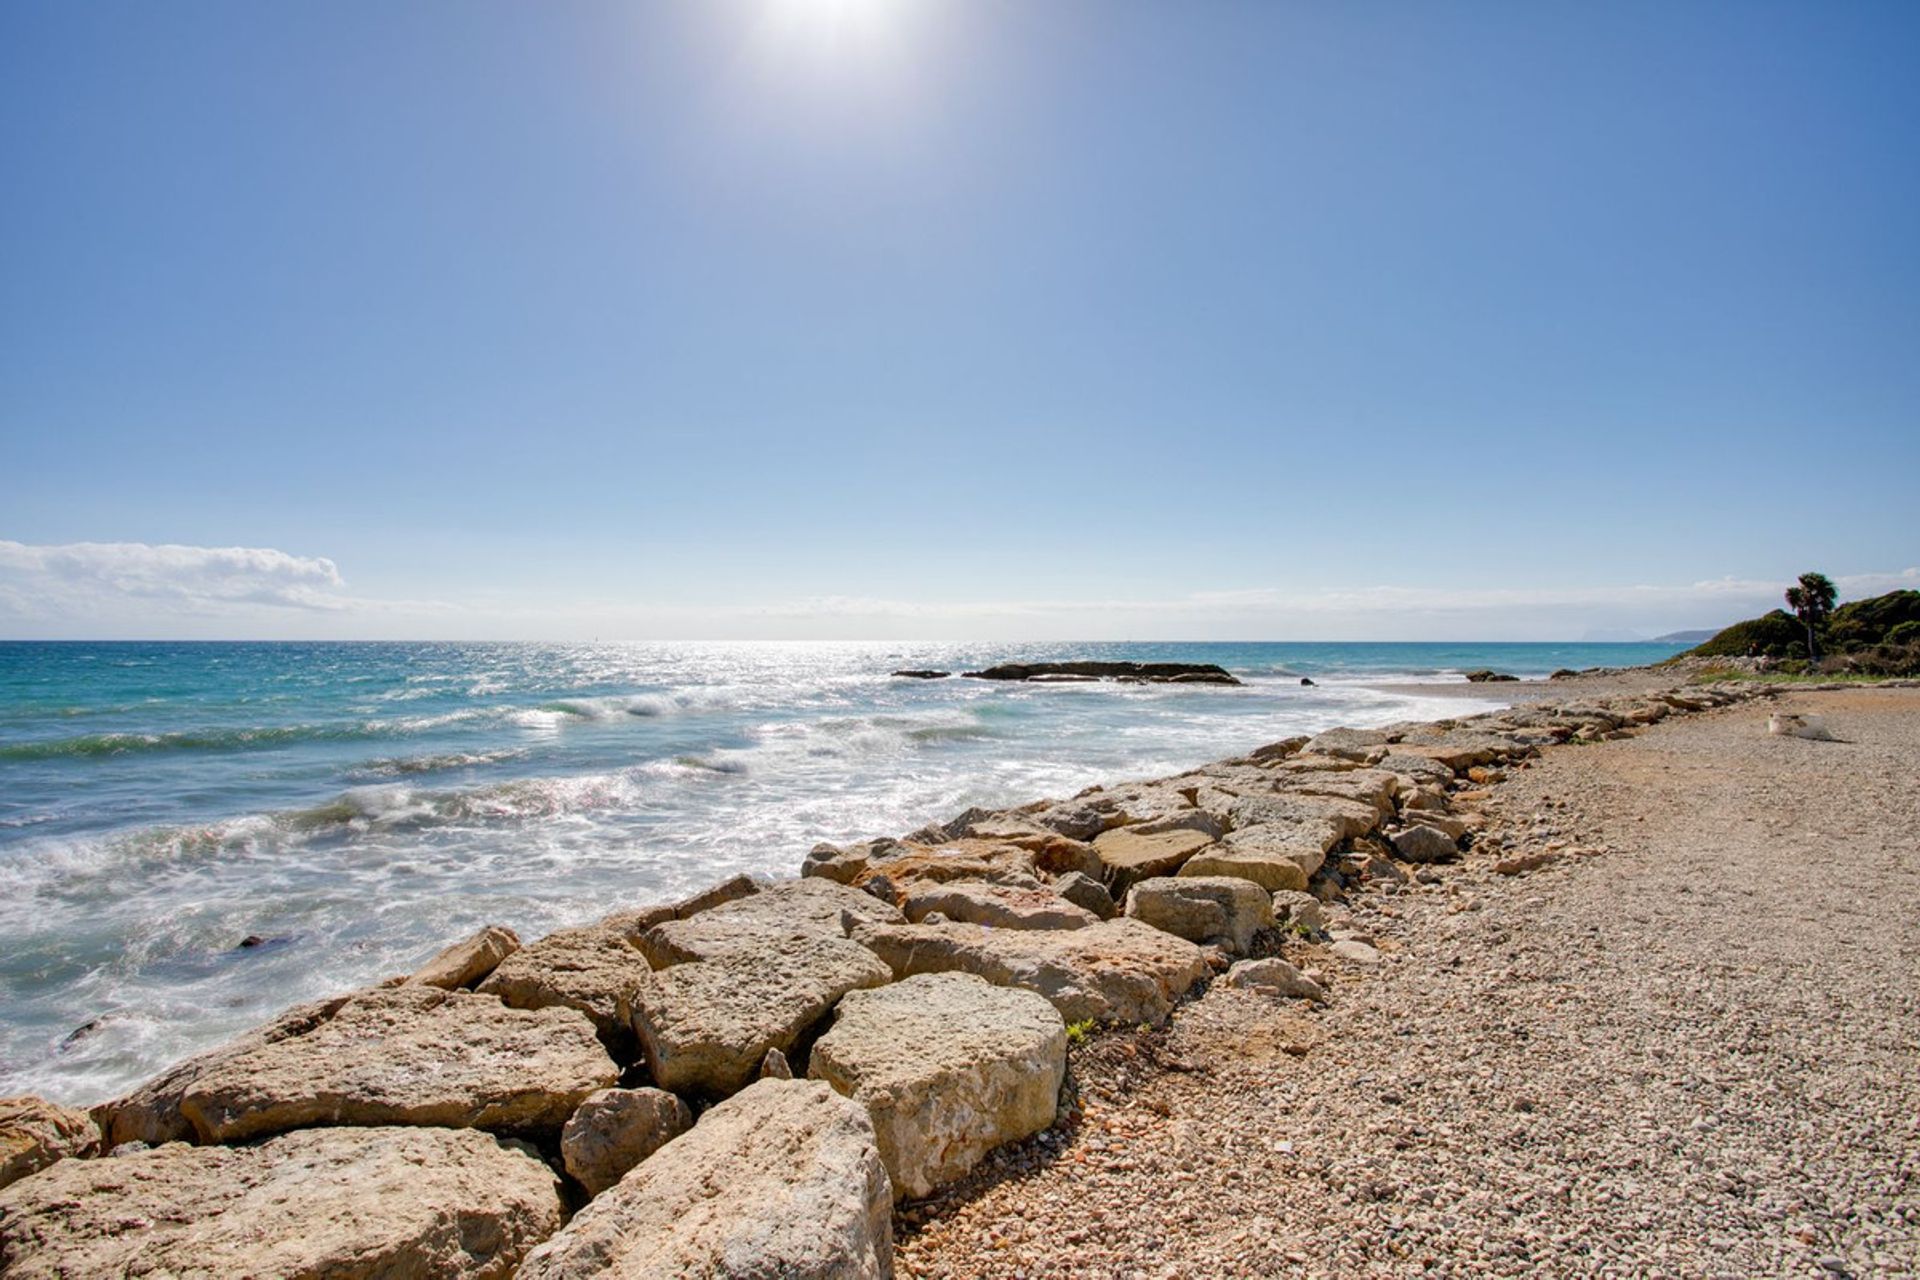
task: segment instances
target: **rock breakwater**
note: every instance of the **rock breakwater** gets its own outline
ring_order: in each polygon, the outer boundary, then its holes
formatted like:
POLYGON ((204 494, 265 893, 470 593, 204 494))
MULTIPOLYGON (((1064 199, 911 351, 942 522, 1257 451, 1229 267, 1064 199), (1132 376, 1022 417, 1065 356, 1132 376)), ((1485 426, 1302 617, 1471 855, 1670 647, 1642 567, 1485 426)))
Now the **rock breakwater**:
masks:
POLYGON ((213 1240, 226 1273, 319 1273, 347 1254, 372 1274, 889 1276, 893 1201, 928 1196, 964 1177, 1001 1145, 1047 1131, 1060 1115, 1069 1044, 1099 1024, 1157 1025, 1218 974, 1235 987, 1312 1008, 1340 995, 1323 974, 1282 956, 1292 940, 1314 938, 1357 967, 1379 960, 1371 938, 1323 936, 1320 904, 1425 874, 1474 844, 1484 823, 1477 797, 1544 747, 1630 736, 1666 718, 1768 693, 1749 686, 1711 686, 1535 703, 1462 719, 1289 739, 1171 777, 1102 787, 1001 812, 972 811, 905 836, 813 849, 793 882, 731 881, 677 904, 627 906, 600 922, 526 944, 499 927, 450 946, 417 974, 297 1009, 86 1114, 24 1099, 0 1104, 0 1272, 38 1276, 150 1257, 190 1269, 189 1241, 213 1240))

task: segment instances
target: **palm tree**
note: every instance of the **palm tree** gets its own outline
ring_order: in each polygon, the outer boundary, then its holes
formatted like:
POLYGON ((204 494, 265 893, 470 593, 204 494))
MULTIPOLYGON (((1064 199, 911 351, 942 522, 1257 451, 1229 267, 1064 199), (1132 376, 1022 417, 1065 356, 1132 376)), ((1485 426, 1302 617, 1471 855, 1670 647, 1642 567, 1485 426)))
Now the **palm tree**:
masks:
POLYGON ((1806 628, 1809 661, 1818 661, 1819 655, 1816 639, 1816 630, 1823 626, 1832 612, 1836 598, 1836 590, 1833 584, 1825 575, 1818 573, 1801 574, 1797 585, 1786 590, 1785 601, 1806 628))

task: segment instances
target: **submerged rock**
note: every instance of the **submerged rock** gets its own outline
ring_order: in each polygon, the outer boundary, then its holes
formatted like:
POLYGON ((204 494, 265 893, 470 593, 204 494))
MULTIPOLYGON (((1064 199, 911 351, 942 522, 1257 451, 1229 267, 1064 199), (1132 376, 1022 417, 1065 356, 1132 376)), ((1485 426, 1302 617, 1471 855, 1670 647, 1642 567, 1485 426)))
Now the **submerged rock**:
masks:
POLYGON ((921 1197, 965 1175, 990 1150, 1051 1126, 1067 1061, 1064 1019, 1047 1000, 1032 992, 994 986, 974 974, 956 973, 921 974, 876 990, 851 992, 841 1003, 831 1028, 812 1049, 809 1073, 864 1106, 872 1119, 879 1149, 897 1197, 921 1197))
POLYGON ((104 1160, 65 1161, 0 1193, 0 1260, 11 1280, 52 1280, 78 1276, 469 1277, 506 1277, 531 1247, 560 1227, 563 1210, 554 1175, 541 1162, 482 1133, 426 1128, 319 1129, 284 1135, 249 1147, 196 1147, 174 1144, 104 1160))
POLYGON ((898 677, 928 680, 945 678, 951 675, 949 671, 930 669, 901 669, 890 673, 894 676, 898 677))
POLYGON ((577 1214, 567 1227, 533 1252, 517 1272, 518 1280, 570 1280, 667 1277, 742 1280, 878 1280, 891 1275, 893 1195, 866 1110, 819 1081, 760 1080, 706 1112, 692 1130, 665 1145, 577 1214))
POLYGON ((1064 662, 1010 663, 997 665, 984 670, 964 673, 969 678, 1012 681, 1030 681, 1064 677, 1084 679, 1115 679, 1154 683, 1202 683, 1238 686, 1241 682, 1217 664, 1068 661, 1064 662))

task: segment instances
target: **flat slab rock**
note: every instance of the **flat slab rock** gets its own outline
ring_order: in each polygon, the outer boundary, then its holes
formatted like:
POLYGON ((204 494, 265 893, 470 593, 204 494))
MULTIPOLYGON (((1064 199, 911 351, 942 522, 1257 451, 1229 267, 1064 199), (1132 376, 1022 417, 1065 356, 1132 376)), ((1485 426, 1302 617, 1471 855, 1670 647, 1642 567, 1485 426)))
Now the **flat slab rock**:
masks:
POLYGON ((11 1280, 50 1280, 81 1276, 282 1277, 297 1280, 390 1277, 505 1277, 536 1243, 558 1230, 564 1214, 555 1177, 540 1161, 478 1132, 422 1128, 310 1129, 246 1147, 192 1147, 180 1143, 112 1158, 64 1161, 0 1193, 0 1267, 11 1280))
POLYGON ((524 1132, 555 1131, 589 1093, 615 1084, 618 1072, 586 1019, 573 1010, 554 1008, 531 1011, 508 1008, 493 997, 421 987, 401 987, 369 991, 346 1001, 332 1017, 303 1034, 261 1044, 211 1065, 182 1088, 178 1107, 202 1142, 229 1142, 314 1125, 414 1125, 524 1132))
MULTIPOLYGON (((716 1097, 734 1092, 755 1078, 770 1049, 790 1053, 802 1036, 822 1020, 848 991, 883 985, 894 977, 887 965, 865 948, 841 937, 804 931, 765 929, 748 923, 747 937, 764 939, 761 945, 720 949, 707 957, 661 969, 634 1015, 634 1024, 656 1083, 667 1090, 716 1097)), ((708 927, 731 923, 714 916, 708 927)))
POLYGON ((1175 874, 1190 857, 1213 842, 1213 837, 1205 831, 1183 828, 1144 833, 1125 826, 1101 834, 1094 839, 1093 846, 1102 864, 1104 877, 1118 895, 1140 880, 1175 874))
POLYGON ((897 922, 903 919, 895 907, 861 890, 825 878, 811 877, 771 884, 754 895, 726 903, 700 915, 703 920, 753 921, 780 927, 807 929, 844 938, 843 915, 850 914, 857 919, 878 922, 897 922))
POLYGON ((578 1213, 567 1227, 530 1254, 518 1273, 519 1280, 584 1280, 588 1277, 754 1280, 877 1280, 891 1275, 893 1195, 866 1110, 819 1081, 761 1080, 707 1111, 691 1131, 671 1141, 578 1213))
POLYGON ((917 923, 934 911, 950 920, 1012 929, 1074 929, 1097 923, 1101 917, 1048 889, 1031 889, 961 882, 919 887, 907 897, 903 910, 908 920, 917 923))
POLYGON ((966 1174, 993 1148, 1043 1130, 1053 1123, 1066 1064, 1066 1023, 1048 1000, 1029 991, 994 986, 971 973, 922 974, 877 990, 852 992, 841 1002, 832 1027, 812 1048, 809 1073, 867 1108, 896 1197, 922 1197, 966 1174))
POLYGON ((1048 999, 1067 1022, 1087 1021, 1160 1024, 1170 1013, 1173 1003, 1209 971, 1200 947, 1135 920, 1116 919, 1074 930, 1054 931, 998 930, 966 924, 855 927, 853 939, 872 949, 900 979, 923 973, 968 972, 997 985, 1032 991, 1048 999))

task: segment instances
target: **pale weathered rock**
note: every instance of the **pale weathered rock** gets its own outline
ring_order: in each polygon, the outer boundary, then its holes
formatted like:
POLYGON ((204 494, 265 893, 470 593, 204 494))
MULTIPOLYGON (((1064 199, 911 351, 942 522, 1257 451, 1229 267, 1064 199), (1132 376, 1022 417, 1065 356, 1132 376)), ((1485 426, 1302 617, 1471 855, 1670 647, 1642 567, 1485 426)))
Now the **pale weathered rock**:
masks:
POLYGON ((1323 987, 1286 960, 1275 957, 1241 961, 1232 966, 1225 979, 1228 985, 1265 994, 1323 1002, 1328 998, 1323 987))
POLYGON ((867 892, 821 877, 779 882, 762 888, 758 893, 717 906, 697 917, 704 920, 749 921, 789 928, 806 929, 838 937, 844 936, 841 917, 849 912, 857 919, 893 924, 904 920, 896 909, 867 892))
POLYGON ((625 1049, 632 1007, 651 984, 650 966, 635 946, 634 923, 624 921, 556 931, 508 956, 477 989, 481 993, 495 996, 516 1009, 537 1010, 556 1006, 585 1013, 610 1048, 625 1049))
POLYGON ((1407 861, 1417 863, 1441 861, 1455 856, 1458 850, 1454 837, 1434 826, 1423 823, 1392 834, 1391 841, 1397 854, 1407 861))
POLYGON ((902 905, 907 920, 917 922, 933 911, 950 920, 1016 929, 1073 929, 1099 922, 1100 917, 1047 889, 1029 889, 961 882, 915 888, 902 905))
POLYGON ((739 874, 676 903, 673 909, 676 918, 685 919, 755 894, 762 890, 762 885, 749 875, 739 874))
POLYGON ((520 1280, 655 1280, 880 1280, 891 1275, 893 1196, 866 1110, 819 1081, 762 1080, 705 1113, 693 1129, 665 1146, 577 1214, 569 1225, 530 1255, 517 1274, 520 1280))
POLYGON ((1302 891, 1276 891, 1272 897, 1273 909, 1276 920, 1301 927, 1311 934, 1324 931, 1327 923, 1324 904, 1310 893, 1302 891))
POLYGON ((798 948, 845 947, 849 945, 837 932, 830 935, 812 927, 777 924, 757 918, 729 918, 713 914, 685 921, 668 921, 649 930, 635 941, 637 948, 655 970, 663 970, 675 965, 714 958, 743 951, 754 954, 798 948))
POLYGON ((1221 842, 1198 852, 1179 869, 1182 876, 1230 876, 1248 880, 1270 891, 1303 889, 1314 872, 1325 862, 1325 849, 1333 843, 1326 830, 1261 823, 1235 832, 1221 842))
POLYGON ((801 932, 788 934, 779 945, 760 950, 731 950, 662 970, 633 1018, 656 1082, 666 1089, 708 1096, 729 1094, 754 1079, 771 1048, 787 1053, 850 990, 883 985, 893 979, 889 968, 865 948, 838 937, 801 932))
POLYGON ((955 971, 974 973, 995 984, 1033 991, 1049 999, 1066 1020, 1157 1024, 1164 1021, 1174 1001, 1209 972, 1201 948, 1136 920, 1118 919, 1076 930, 1056 931, 994 930, 966 924, 855 927, 853 938, 869 947, 892 968, 895 977, 955 971))
POLYGON ((693 1117, 686 1103, 673 1094, 656 1088, 622 1089, 603 1089, 588 1096, 565 1124, 561 1137, 561 1150, 566 1169, 591 1195, 598 1195, 666 1143, 692 1127, 693 1117))
POLYGON ((177 1143, 104 1160, 67 1160, 0 1193, 0 1265, 11 1280, 63 1280, 79 1276, 282 1277, 310 1280, 340 1277, 506 1277, 531 1247, 561 1226, 562 1205, 554 1176, 541 1162, 482 1133, 428 1128, 321 1128, 285 1135, 248 1147, 193 1147, 177 1143))
POLYGON ((1117 907, 1105 886, 1097 878, 1078 872, 1070 872, 1057 877, 1053 883, 1054 891, 1067 900, 1103 919, 1112 918, 1117 912, 1117 907))
POLYGON ((313 1125, 417 1125, 519 1132, 556 1131, 589 1093, 614 1084, 619 1073, 586 1020, 574 1011, 556 1008, 532 1011, 509 1008, 490 996, 401 986, 357 995, 328 1020, 304 1034, 257 1046, 199 1072, 181 1092, 179 1107, 202 1141, 228 1142, 313 1125))
POLYGON ((328 1020, 354 996, 349 994, 294 1006, 267 1023, 213 1049, 179 1063, 145 1083, 127 1096, 93 1107, 92 1112, 103 1133, 105 1146, 111 1149, 133 1141, 154 1145, 194 1139, 195 1127, 180 1111, 181 1095, 196 1079, 233 1061, 244 1059, 263 1047, 306 1034, 328 1020))
POLYGON ((86 1111, 62 1106, 31 1096, 0 1099, 0 1189, 64 1158, 94 1155, 100 1148, 101 1132, 93 1117, 86 1111))
POLYGON ((785 1080, 793 1078, 792 1068, 784 1053, 779 1048, 769 1049, 762 1062, 759 1073, 759 1078, 785 1080))
POLYGON ((996 843, 1009 844, 1024 850, 1031 856, 1034 870, 1043 875, 1056 875, 1073 872, 1096 876, 1099 872, 1099 859, 1089 843, 1065 836, 1026 817, 999 814, 968 823, 955 837, 968 836, 996 843))
POLYGON ((1388 743, 1388 736, 1384 731, 1343 728, 1335 728, 1323 732, 1304 743, 1301 748, 1302 753, 1315 754, 1362 762, 1388 743))
POLYGON ((1381 954, 1373 945, 1351 938, 1336 941, 1328 948, 1332 954, 1348 961, 1365 966, 1379 965, 1383 958, 1381 954))
POLYGON ((521 948, 519 938, 510 928, 489 924, 469 937, 451 945, 437 954, 407 980, 410 985, 423 985, 447 990, 470 987, 487 977, 504 960, 521 948))
POLYGON ((1184 828, 1146 834, 1124 827, 1103 833, 1092 842, 1103 864, 1103 875, 1117 895, 1141 880, 1174 874, 1195 853, 1213 843, 1213 839, 1207 832, 1184 828))
POLYGON ((1187 876, 1184 871, 1180 877, 1155 878, 1138 883, 1129 891, 1125 909, 1127 916, 1193 942, 1219 945, 1232 952, 1243 953, 1250 948, 1254 933, 1273 924, 1270 892, 1251 880, 1228 876, 1187 876))
MULTIPOLYGON (((898 907, 913 893, 930 886, 965 881, 1024 888, 1041 887, 1032 853, 1017 845, 965 837, 942 846, 904 845, 899 853, 873 864, 855 881, 863 891, 898 907)), ((863 918, 875 923, 900 923, 904 917, 883 921, 866 912, 863 918)))
POLYGON ((896 1197, 921 1197, 965 1175, 988 1151, 1051 1126, 1067 1061, 1064 1019, 1046 999, 1029 991, 995 986, 970 973, 921 974, 876 990, 851 992, 839 1005, 832 1028, 812 1047, 809 1073, 867 1108, 896 1197))

